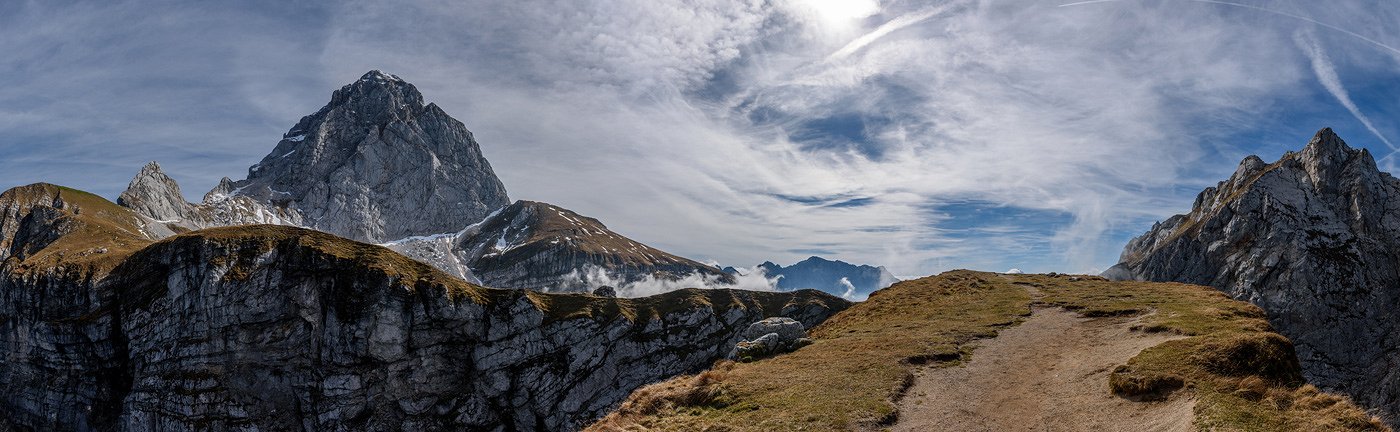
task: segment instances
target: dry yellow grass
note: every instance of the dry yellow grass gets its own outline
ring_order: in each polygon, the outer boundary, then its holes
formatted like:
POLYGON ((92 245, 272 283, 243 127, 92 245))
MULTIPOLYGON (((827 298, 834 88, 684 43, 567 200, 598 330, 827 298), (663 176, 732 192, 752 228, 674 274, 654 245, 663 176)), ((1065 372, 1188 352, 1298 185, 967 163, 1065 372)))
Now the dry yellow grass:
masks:
POLYGON ((33 270, 60 267, 67 271, 83 272, 92 271, 100 273, 110 270, 132 252, 151 243, 141 229, 139 217, 127 209, 91 193, 65 187, 41 183, 9 189, 0 195, 0 203, 61 203, 61 208, 53 217, 51 224, 59 237, 15 264, 14 271, 21 273, 33 270))
POLYGON ((832 318, 811 332, 816 343, 792 353, 751 363, 727 365, 723 373, 704 379, 705 392, 718 394, 698 404, 685 404, 673 399, 658 403, 646 400, 658 394, 685 393, 684 386, 695 383, 695 377, 683 377, 634 394, 625 407, 661 407, 653 410, 626 409, 609 416, 590 430, 646 430, 819 431, 878 427, 896 412, 892 401, 910 382, 914 365, 956 361, 966 354, 962 345, 975 339, 995 336, 997 330, 1016 323, 1029 313, 1030 298, 1023 288, 989 279, 985 273, 957 272, 937 277, 904 282, 875 294, 868 300, 832 318))
POLYGON ((1150 313, 1139 331, 1170 332, 1190 336, 1148 348, 1111 374, 1104 391, 1113 388, 1123 396, 1148 399, 1182 391, 1197 399, 1195 425, 1202 430, 1237 431, 1384 431, 1389 429, 1343 397, 1323 393, 1303 382, 1289 341, 1273 332, 1258 307, 1229 299, 1211 288, 1179 284, 1115 283, 1093 277, 1011 276, 957 270, 934 277, 899 283, 842 313, 812 331, 816 343, 791 354, 752 363, 728 364, 704 377, 686 376, 650 386, 633 394, 623 406, 588 429, 595 431, 683 431, 877 430, 896 415, 891 400, 900 397, 914 369, 921 364, 951 365, 971 354, 965 344, 975 338, 994 336, 998 328, 1017 324, 1030 310, 1029 288, 1042 294, 1042 303, 1074 310, 1085 316, 1111 316, 1150 313))

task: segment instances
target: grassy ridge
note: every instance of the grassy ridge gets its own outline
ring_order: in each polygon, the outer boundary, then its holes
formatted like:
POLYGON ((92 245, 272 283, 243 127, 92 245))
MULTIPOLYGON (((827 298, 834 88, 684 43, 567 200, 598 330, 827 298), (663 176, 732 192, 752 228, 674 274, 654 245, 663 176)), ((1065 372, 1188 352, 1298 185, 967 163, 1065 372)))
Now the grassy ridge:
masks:
POLYGON ((1139 331, 1179 333, 1188 337, 1149 348, 1111 374, 1112 391, 1128 397, 1160 397, 1165 391, 1184 391, 1197 400, 1195 425, 1204 430, 1293 431, 1389 430, 1345 399, 1320 392, 1302 381, 1290 342, 1271 331, 1262 311, 1246 303, 1234 301, 1210 288, 1180 284, 1116 283, 1098 279, 1024 275, 1008 276, 957 270, 943 275, 898 283, 827 321, 812 332, 816 343, 791 354, 746 364, 722 363, 706 373, 678 378, 637 390, 618 410, 589 428, 594 431, 684 430, 688 431, 879 430, 894 416, 894 403, 922 364, 950 366, 973 355, 964 344, 975 338, 992 337, 999 328, 1019 323, 1029 311, 1036 291, 1044 304, 1069 308, 1087 316, 1111 316, 1152 312, 1139 331))
POLYGON ((8 206, 25 207, 36 204, 57 211, 46 216, 57 238, 25 258, 16 269, 21 272, 63 265, 70 268, 89 268, 100 272, 109 270, 134 251, 148 245, 150 241, 142 230, 140 218, 129 210, 96 195, 80 190, 43 183, 9 189, 0 195, 0 207, 8 206))
POLYGON ((677 379, 639 390, 616 412, 591 430, 721 430, 744 431, 801 430, 820 431, 875 427, 896 413, 890 399, 910 383, 912 368, 921 363, 955 360, 966 354, 961 346, 974 339, 995 336, 998 329, 1017 323, 1029 313, 1030 296, 1019 286, 987 280, 984 274, 957 272, 938 277, 902 282, 833 317, 812 332, 815 343, 793 353, 752 363, 723 365, 709 373, 677 379))

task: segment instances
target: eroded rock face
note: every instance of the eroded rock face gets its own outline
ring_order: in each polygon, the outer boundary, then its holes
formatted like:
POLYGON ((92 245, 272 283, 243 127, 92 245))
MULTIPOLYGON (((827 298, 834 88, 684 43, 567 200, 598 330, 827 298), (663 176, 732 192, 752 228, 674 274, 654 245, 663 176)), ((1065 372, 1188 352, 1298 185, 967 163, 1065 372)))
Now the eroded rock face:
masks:
POLYGON ((88 244, 88 237, 138 231, 135 225, 93 225, 87 215, 116 212, 136 218, 120 206, 98 211, 85 203, 81 211, 48 195, 22 205, 25 221, 45 208, 64 212, 51 220, 69 220, 76 227, 25 260, 11 255, 0 268, 0 341, 5 357, 0 364, 0 416, 22 428, 59 430, 571 430, 603 414, 640 385, 703 368, 725 355, 747 323, 769 316, 787 316, 813 326, 849 304, 819 292, 767 293, 721 290, 683 290, 649 298, 621 299, 486 289, 465 283, 386 249, 304 229, 265 225, 207 229, 166 239, 117 258, 126 243, 115 243, 110 253, 90 255, 54 248, 88 244))
POLYGON ((654 280, 677 280, 689 277, 696 280, 722 284, 735 282, 733 276, 714 267, 656 249, 613 232, 596 219, 584 216, 563 208, 540 202, 519 201, 456 234, 419 237, 391 243, 386 246, 452 274, 487 286, 505 288, 523 288, 547 291, 589 292, 603 285, 623 285, 650 278, 654 280))
POLYGON ((360 241, 383 242, 419 235, 455 232, 510 203, 505 190, 468 129, 433 103, 425 104, 422 96, 412 84, 380 71, 373 71, 334 92, 330 102, 315 113, 301 119, 259 163, 251 167, 246 180, 224 180, 206 195, 199 205, 186 203, 177 186, 153 164, 142 169, 120 201, 140 214, 188 229, 255 223, 269 223, 308 227, 360 241))
POLYGON ((285 205, 271 205, 246 196, 239 196, 232 193, 231 181, 226 178, 197 205, 186 201, 176 181, 165 174, 158 163, 151 162, 144 166, 118 199, 118 204, 153 220, 152 226, 167 228, 167 235, 185 231, 224 226, 254 224, 279 224, 296 226, 303 224, 300 212, 285 205))
POLYGON ((1298 354, 1309 382, 1349 394, 1363 405, 1385 410, 1393 423, 1400 406, 1400 312, 1400 254, 1400 181, 1378 170, 1370 152, 1350 148, 1328 128, 1323 130, 1300 152, 1290 153, 1271 165, 1254 156, 1245 159, 1230 179, 1200 193, 1190 213, 1169 218, 1127 245, 1120 263, 1104 275, 1116 278, 1180 282, 1214 286, 1235 297, 1259 305, 1269 313, 1271 322, 1296 343, 1298 354))

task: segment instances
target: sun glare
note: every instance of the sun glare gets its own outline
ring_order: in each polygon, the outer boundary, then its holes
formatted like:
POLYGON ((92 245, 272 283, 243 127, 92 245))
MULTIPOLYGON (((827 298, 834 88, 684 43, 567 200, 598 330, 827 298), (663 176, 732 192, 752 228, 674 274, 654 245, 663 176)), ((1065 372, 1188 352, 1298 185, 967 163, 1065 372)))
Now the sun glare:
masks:
POLYGON ((879 11, 879 3, 874 0, 800 0, 800 3, 814 10, 824 20, 830 23, 836 23, 869 17, 879 11))

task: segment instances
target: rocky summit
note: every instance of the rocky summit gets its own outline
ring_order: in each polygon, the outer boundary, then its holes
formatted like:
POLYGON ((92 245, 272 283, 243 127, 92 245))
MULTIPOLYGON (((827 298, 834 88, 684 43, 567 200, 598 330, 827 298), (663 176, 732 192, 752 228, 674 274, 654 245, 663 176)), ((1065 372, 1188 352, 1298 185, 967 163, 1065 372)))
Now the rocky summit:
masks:
POLYGON ((272 224, 305 227, 356 240, 381 244, 468 281, 494 287, 587 292, 604 285, 620 286, 641 281, 676 281, 690 277, 699 285, 732 284, 735 278, 710 266, 655 249, 617 234, 595 219, 549 204, 522 200, 512 204, 470 131, 431 102, 427 105, 415 87, 394 75, 373 71, 334 92, 328 105, 298 122, 263 160, 249 169, 247 180, 224 179, 197 204, 187 202, 177 183, 154 161, 143 167, 117 201, 144 218, 150 232, 167 235, 206 228, 253 224, 272 224))
POLYGON ((435 266, 449 273, 487 286, 507 288, 527 288, 551 291, 589 292, 603 286, 624 286, 641 281, 678 280, 689 277, 701 282, 733 284, 733 276, 722 272, 717 268, 656 249, 613 232, 598 220, 563 208, 540 202, 518 201, 481 221, 455 234, 419 237, 386 244, 390 248, 435 266))
POLYGON ((1383 410, 1393 423, 1400 410, 1400 354, 1400 309, 1400 269, 1400 180, 1378 170, 1370 152, 1351 148, 1330 129, 1322 129, 1300 152, 1291 152, 1270 164, 1253 155, 1243 160, 1231 178, 1201 192, 1189 213, 1168 218, 1128 244, 1119 263, 1105 274, 1113 278, 1181 282, 1213 286, 1238 299, 1247 300, 1267 310, 1271 323, 1296 343, 1298 355, 1309 381, 1350 394, 1361 404, 1383 410))
POLYGON ((395 76, 373 70, 333 93, 329 103, 291 128, 268 155, 249 169, 246 180, 225 180, 208 193, 200 205, 186 203, 177 186, 153 164, 145 167, 122 196, 121 203, 144 215, 191 229, 248 223, 276 223, 304 226, 359 241, 383 242, 419 235, 455 232, 510 203, 505 190, 472 135, 463 124, 432 103, 425 104, 422 94, 412 85, 395 76))
POLYGON ((574 430, 605 414, 639 386, 682 373, 699 371, 725 356, 750 323, 781 315, 813 327, 850 303, 816 291, 781 293, 688 289, 637 299, 490 289, 470 284, 380 247, 300 228, 264 224, 213 228, 163 238, 144 230, 147 218, 92 194, 40 183, 0 193, 0 347, 0 430, 165 431, 204 430, 478 430, 489 431, 574 430))

